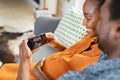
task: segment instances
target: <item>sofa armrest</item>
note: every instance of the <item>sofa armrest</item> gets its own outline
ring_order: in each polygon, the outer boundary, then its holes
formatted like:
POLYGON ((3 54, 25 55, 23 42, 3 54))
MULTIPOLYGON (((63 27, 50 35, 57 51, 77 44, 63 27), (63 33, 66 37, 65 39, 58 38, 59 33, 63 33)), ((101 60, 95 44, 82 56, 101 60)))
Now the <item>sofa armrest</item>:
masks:
POLYGON ((37 20, 35 22, 34 34, 37 35, 41 33, 50 32, 54 32, 58 25, 60 21, 60 18, 54 17, 41 17, 37 18, 37 20))

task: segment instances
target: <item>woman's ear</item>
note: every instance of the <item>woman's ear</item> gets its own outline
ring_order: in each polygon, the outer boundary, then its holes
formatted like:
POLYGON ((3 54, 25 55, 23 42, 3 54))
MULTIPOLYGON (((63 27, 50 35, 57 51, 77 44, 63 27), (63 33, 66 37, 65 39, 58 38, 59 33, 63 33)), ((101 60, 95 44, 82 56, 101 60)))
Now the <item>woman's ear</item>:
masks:
POLYGON ((114 25, 115 35, 115 39, 120 39, 120 20, 117 20, 114 25))

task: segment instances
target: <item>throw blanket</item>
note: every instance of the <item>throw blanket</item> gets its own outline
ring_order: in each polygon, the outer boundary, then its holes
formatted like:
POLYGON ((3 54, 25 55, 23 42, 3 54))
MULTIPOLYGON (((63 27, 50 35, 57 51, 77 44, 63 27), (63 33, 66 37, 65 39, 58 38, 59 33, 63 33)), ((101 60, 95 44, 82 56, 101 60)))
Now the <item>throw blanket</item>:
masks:
POLYGON ((21 30, 18 30, 12 27, 8 26, 0 26, 0 60, 3 64, 8 63, 12 63, 17 61, 19 54, 18 56, 19 52, 19 45, 23 39, 28 38, 31 34, 32 36, 32 30, 21 32, 17 32, 21 30), (9 29, 10 27, 11 29, 12 30, 9 29))

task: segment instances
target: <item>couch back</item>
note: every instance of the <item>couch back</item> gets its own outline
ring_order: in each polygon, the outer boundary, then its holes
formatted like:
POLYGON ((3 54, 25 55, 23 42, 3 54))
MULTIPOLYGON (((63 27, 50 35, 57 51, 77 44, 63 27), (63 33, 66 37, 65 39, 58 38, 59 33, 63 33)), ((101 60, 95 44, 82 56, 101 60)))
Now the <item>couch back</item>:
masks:
POLYGON ((78 10, 74 8, 70 9, 70 10, 61 20, 59 24, 54 33, 57 38, 67 47, 71 46, 72 45, 82 38, 83 38, 86 33, 86 29, 84 25, 83 27, 83 16, 84 18, 82 11, 78 10))

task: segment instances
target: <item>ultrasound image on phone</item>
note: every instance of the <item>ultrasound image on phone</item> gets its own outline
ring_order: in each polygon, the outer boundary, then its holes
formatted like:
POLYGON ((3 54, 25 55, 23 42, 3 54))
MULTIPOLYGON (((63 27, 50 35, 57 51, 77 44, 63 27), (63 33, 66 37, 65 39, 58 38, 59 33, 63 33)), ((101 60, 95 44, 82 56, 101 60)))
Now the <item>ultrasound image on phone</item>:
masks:
POLYGON ((32 50, 33 50, 45 44, 46 44, 46 36, 43 32, 42 34, 40 34, 34 37, 28 39, 28 43, 27 43, 29 48, 32 50))

